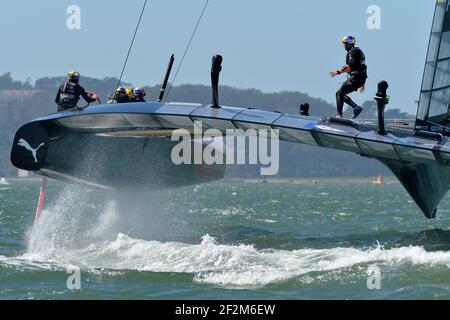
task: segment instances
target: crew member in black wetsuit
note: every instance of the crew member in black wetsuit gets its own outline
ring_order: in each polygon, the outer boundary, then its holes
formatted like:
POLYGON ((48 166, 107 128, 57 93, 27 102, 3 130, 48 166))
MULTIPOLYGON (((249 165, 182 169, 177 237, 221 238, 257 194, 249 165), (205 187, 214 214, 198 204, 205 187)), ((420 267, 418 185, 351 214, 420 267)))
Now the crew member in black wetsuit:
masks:
POLYGON ((88 104, 97 101, 97 96, 94 94, 86 92, 84 88, 79 85, 80 74, 73 70, 68 73, 68 81, 61 86, 58 91, 55 101, 58 106, 58 112, 70 109, 74 109, 77 108, 77 104, 81 95, 88 104))
POLYGON ((353 109, 354 114, 353 119, 355 119, 364 110, 354 102, 347 94, 360 90, 359 91, 364 94, 367 75, 367 67, 365 63, 365 56, 362 50, 358 47, 356 47, 356 39, 352 36, 347 36, 342 39, 342 42, 347 52, 346 64, 342 69, 330 73, 331 78, 341 74, 346 73, 350 76, 342 85, 341 89, 336 93, 337 107, 337 117, 342 119, 343 113, 343 107, 344 103, 350 105, 353 109))
POLYGON ((123 103, 130 102, 130 100, 126 93, 126 92, 125 88, 121 87, 120 87, 118 88, 117 88, 115 93, 109 98, 107 102, 108 104, 123 103))
POLYGON ((146 96, 146 93, 144 89, 139 88, 135 88, 133 91, 133 95, 130 99, 131 102, 145 102, 147 101, 143 98, 146 96))

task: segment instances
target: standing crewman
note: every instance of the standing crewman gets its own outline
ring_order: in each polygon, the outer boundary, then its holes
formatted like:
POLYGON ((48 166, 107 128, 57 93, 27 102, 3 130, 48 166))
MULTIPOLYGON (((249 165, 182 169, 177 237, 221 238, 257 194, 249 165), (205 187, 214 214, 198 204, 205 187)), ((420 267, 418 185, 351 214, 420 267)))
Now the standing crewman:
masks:
POLYGON ((78 72, 71 70, 68 74, 68 79, 59 89, 56 96, 55 101, 58 106, 58 112, 70 109, 74 109, 77 108, 77 104, 81 95, 88 104, 97 101, 98 97, 94 94, 88 94, 84 88, 79 85, 80 75, 78 72))
POLYGON ((367 75, 367 67, 365 61, 365 56, 362 50, 358 47, 356 47, 356 39, 352 36, 345 36, 342 40, 345 50, 347 51, 346 64, 343 68, 334 72, 330 72, 330 76, 333 78, 341 74, 346 73, 350 76, 342 85, 340 89, 336 94, 337 106, 337 117, 342 119, 343 113, 343 107, 344 103, 350 105, 353 109, 354 114, 353 119, 357 118, 363 109, 354 102, 348 95, 353 92, 359 91, 364 94, 367 75))

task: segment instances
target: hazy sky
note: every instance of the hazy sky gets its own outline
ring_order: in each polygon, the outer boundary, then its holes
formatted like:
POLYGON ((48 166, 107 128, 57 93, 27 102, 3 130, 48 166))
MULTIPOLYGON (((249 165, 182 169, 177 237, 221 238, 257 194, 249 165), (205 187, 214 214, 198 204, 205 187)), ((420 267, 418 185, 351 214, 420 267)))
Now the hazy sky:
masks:
MULTIPOLYGON (((365 51, 369 68, 368 90, 365 95, 353 94, 358 102, 370 99, 376 90, 376 83, 384 78, 390 82, 391 105, 415 114, 414 100, 418 99, 435 0, 327 0, 323 1, 285 0, 211 0, 175 84, 208 84, 212 56, 217 53, 224 56, 221 83, 242 88, 256 88, 268 92, 288 90, 299 91, 333 102, 336 90, 344 78, 330 79, 327 74, 345 64, 345 52, 340 43, 341 37, 348 34, 355 35, 361 48, 365 51), (367 26, 369 5, 378 5, 381 9, 381 30, 369 30, 367 26)), ((0 74, 11 71, 14 78, 24 80, 29 77, 33 81, 40 77, 65 75, 69 69, 76 69, 83 75, 94 77, 118 77, 144 0, 57 0, 14 0, 4 1, 0 15, 3 45, 0 51, 0 74), (81 30, 69 30, 66 25, 67 9, 71 5, 78 5, 81 10, 81 30)), ((175 69, 180 60, 205 0, 150 0, 123 80, 137 85, 153 85, 161 82, 171 53, 176 55, 175 69)))

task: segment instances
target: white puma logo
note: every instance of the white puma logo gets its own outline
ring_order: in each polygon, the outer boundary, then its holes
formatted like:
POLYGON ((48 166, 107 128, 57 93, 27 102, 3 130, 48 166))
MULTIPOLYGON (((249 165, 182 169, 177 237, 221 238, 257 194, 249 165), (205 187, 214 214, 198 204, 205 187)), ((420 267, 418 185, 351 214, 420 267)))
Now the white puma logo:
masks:
POLYGON ((37 163, 38 163, 37 157, 37 153, 38 149, 45 145, 46 144, 42 143, 36 148, 32 148, 28 142, 22 138, 20 139, 19 140, 18 145, 23 147, 31 152, 34 158, 36 164, 37 163))

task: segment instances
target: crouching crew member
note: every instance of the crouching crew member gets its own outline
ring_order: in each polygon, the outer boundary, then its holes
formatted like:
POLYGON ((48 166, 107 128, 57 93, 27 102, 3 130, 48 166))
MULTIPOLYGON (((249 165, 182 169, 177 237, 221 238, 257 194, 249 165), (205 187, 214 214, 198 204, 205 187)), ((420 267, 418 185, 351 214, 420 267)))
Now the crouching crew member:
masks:
POLYGON ((143 98, 146 96, 146 93, 144 89, 139 88, 135 88, 133 91, 133 98, 130 100, 133 102, 145 102, 147 101, 143 98))
POLYGON ((116 91, 107 101, 108 104, 123 103, 130 102, 130 100, 126 93, 126 91, 123 87, 119 87, 116 91))

